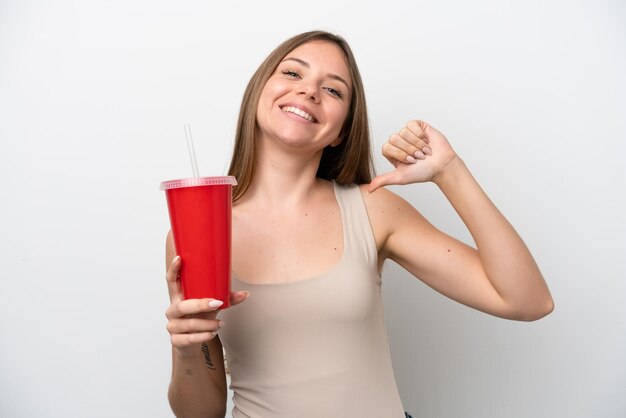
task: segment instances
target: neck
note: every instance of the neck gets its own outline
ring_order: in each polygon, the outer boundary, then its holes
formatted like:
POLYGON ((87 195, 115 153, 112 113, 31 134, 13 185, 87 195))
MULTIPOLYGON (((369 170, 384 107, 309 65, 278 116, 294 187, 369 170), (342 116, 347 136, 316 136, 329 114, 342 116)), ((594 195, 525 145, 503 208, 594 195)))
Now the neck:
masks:
POLYGON ((323 150, 311 151, 296 151, 278 146, 273 142, 259 138, 256 159, 256 166, 254 178, 245 196, 241 200, 248 201, 254 201, 265 206, 292 208, 303 205, 307 202, 322 183, 316 176, 323 150))

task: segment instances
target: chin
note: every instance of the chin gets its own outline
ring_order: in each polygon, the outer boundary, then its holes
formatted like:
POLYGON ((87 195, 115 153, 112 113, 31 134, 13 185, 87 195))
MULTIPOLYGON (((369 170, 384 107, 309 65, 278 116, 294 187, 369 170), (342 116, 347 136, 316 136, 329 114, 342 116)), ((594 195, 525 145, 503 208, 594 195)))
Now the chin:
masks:
POLYGON ((287 137, 285 138, 280 138, 280 142, 286 146, 296 149, 310 149, 313 142, 309 140, 305 140, 301 138, 293 138, 287 137))

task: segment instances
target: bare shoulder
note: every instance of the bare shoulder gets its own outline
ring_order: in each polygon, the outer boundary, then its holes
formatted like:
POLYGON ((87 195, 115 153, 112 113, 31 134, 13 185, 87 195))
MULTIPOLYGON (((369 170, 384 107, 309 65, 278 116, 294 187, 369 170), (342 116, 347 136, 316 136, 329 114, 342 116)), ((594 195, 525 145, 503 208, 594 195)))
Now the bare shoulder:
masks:
POLYGON ((429 224, 413 206, 400 196, 393 192, 383 187, 378 189, 372 193, 368 192, 368 184, 359 185, 376 240, 379 251, 383 251, 390 236, 403 225, 412 224, 414 227, 419 225, 428 226, 429 224))
POLYGON ((388 208, 399 205, 410 205, 400 196, 384 187, 382 187, 371 193, 368 190, 368 184, 363 184, 359 186, 365 202, 367 206, 371 206, 373 208, 378 208, 382 210, 388 208))
POLYGON ((374 217, 383 222, 395 223, 399 218, 407 216, 413 216, 419 212, 412 205, 399 195, 383 187, 380 188, 373 192, 368 192, 368 184, 359 185, 369 216, 374 217))

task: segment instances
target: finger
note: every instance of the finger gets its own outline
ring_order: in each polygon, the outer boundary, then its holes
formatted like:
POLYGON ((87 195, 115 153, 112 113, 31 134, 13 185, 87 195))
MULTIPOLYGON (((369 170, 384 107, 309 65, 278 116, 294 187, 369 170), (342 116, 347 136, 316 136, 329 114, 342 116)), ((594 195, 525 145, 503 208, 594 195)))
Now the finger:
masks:
POLYGON ((423 140, 427 143, 429 142, 428 136, 426 132, 429 126, 428 123, 421 120, 411 120, 406 124, 406 128, 412 132, 415 135, 423 140))
MULTIPOLYGON (((405 132, 401 131, 400 133, 390 136, 388 143, 394 147, 404 152, 405 157, 399 160, 404 162, 415 163, 415 154, 420 150, 413 144, 423 142, 407 130, 405 132)), ((398 155, 394 155, 394 158, 398 159, 398 155)))
POLYGON ((172 303, 166 312, 166 317, 169 319, 179 318, 186 315, 194 315, 204 313, 213 312, 219 309, 223 304, 224 302, 213 299, 187 299, 176 303, 172 303))
POLYGON ((424 159, 424 155, 427 154, 424 149, 428 147, 429 142, 425 137, 423 138, 418 135, 408 128, 403 128, 397 135, 406 143, 405 147, 405 151, 414 157, 418 159, 424 159))
POLYGON ((243 302, 244 301, 249 297, 250 293, 251 292, 245 291, 239 291, 235 292, 232 292, 231 295, 230 301, 232 306, 236 305, 243 302))
POLYGON ((425 145, 419 144, 414 144, 426 155, 432 155, 432 150, 429 145, 431 141, 431 137, 434 135, 439 135, 443 136, 443 134, 434 128, 428 123, 424 121, 420 120, 414 120, 407 123, 407 128, 410 130, 423 141, 425 142, 425 145))
POLYGON ((220 329, 225 325, 224 321, 216 319, 207 319, 192 317, 193 318, 175 319, 168 321, 167 326, 167 331, 171 334, 193 333, 210 332, 218 331, 220 329))
POLYGON ((402 178, 397 171, 392 171, 390 172, 384 173, 375 177, 370 183, 368 188, 368 192, 372 193, 379 188, 387 185, 398 184, 402 184, 402 178))
POLYGON ((182 292, 178 278, 181 265, 181 261, 180 256, 176 255, 173 259, 166 273, 166 279, 168 287, 168 291, 171 303, 176 302, 183 300, 182 292))
POLYGON ((172 334, 170 339, 173 346, 180 348, 182 348, 207 342, 214 338, 217 334, 217 332, 212 332, 195 333, 183 334, 172 334))
POLYGON ((417 136, 426 143, 426 145, 416 144, 417 147, 426 155, 432 155, 432 150, 430 146, 429 146, 432 135, 439 135, 443 136, 443 134, 426 122, 421 120, 414 120, 407 123, 407 128, 409 129, 417 136))
POLYGON ((415 163, 416 159, 405 151, 387 141, 382 147, 382 153, 385 158, 390 161, 393 165, 397 167, 397 163, 401 162, 404 163, 415 163))
MULTIPOLYGON (((403 128, 399 133, 391 136, 388 142, 398 148, 403 150, 407 155, 417 159, 424 159, 430 150, 428 147, 428 142, 414 134, 414 133, 407 128, 403 128)), ((411 162, 408 158, 405 160, 411 162)))

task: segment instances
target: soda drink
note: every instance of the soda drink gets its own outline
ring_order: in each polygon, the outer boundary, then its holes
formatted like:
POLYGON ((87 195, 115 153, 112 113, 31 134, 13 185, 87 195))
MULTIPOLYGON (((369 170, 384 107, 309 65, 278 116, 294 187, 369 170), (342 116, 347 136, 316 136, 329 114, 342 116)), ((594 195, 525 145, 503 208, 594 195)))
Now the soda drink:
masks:
POLYGON ((230 306, 231 248, 232 193, 232 187, 237 184, 235 178, 231 176, 221 177, 201 177, 166 181, 161 183, 160 190, 165 190, 171 227, 177 255, 181 257, 182 263, 180 273, 180 280, 184 299, 203 298, 213 298, 223 301, 222 309, 230 306))

